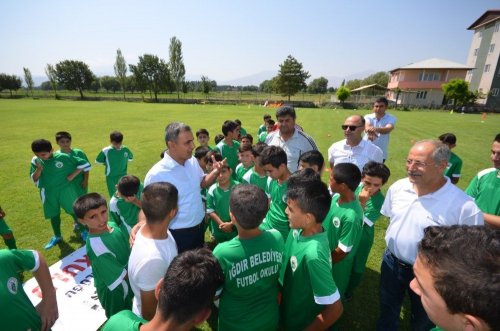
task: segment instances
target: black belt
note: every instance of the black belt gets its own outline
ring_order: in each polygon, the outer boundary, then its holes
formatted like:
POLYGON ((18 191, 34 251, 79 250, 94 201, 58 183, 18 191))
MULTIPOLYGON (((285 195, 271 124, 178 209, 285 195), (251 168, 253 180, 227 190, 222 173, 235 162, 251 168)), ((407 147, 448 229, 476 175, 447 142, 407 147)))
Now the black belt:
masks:
POLYGON ((181 233, 194 232, 199 230, 199 229, 203 227, 203 221, 198 224, 192 227, 187 228, 171 229, 169 230, 174 232, 181 233))
POLYGON ((397 264, 403 268, 408 269, 412 269, 413 267, 413 265, 407 263, 401 260, 395 256, 392 252, 388 250, 388 251, 390 255, 397 264))

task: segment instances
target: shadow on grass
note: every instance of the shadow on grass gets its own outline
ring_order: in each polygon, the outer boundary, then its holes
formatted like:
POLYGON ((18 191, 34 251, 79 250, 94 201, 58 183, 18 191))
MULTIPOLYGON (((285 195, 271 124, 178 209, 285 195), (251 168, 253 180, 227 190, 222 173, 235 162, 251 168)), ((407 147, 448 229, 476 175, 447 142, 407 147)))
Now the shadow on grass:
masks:
POLYGON ((72 234, 68 241, 69 242, 64 241, 60 242, 58 246, 60 250, 59 258, 62 259, 75 251, 74 245, 72 246, 69 244, 79 244, 77 248, 81 247, 83 244, 80 235, 75 233, 76 234, 72 234))

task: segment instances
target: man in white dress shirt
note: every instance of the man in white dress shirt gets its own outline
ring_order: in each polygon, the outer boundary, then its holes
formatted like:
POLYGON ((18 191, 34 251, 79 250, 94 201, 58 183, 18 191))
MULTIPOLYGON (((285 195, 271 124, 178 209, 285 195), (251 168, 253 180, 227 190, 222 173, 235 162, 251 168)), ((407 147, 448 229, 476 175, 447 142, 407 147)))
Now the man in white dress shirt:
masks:
POLYGON ((376 100, 373 106, 373 113, 365 115, 365 133, 364 140, 368 140, 371 141, 383 151, 383 160, 385 161, 388 157, 388 152, 389 136, 395 126, 396 118, 392 115, 386 113, 388 102, 384 96, 376 100))

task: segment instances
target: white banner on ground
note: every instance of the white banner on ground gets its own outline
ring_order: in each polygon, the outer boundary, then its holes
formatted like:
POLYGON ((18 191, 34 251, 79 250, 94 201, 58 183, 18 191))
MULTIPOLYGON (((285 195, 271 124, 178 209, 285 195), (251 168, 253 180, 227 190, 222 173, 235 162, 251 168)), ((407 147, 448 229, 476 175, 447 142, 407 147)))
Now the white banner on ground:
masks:
MULTIPOLYGON (((53 265, 49 268, 56 291, 59 313, 59 318, 51 330, 56 331, 60 331, 79 330, 83 331, 96 330, 106 321, 105 313, 97 297, 90 262, 86 255, 85 247, 82 247, 53 265)), ((36 306, 41 300, 41 292, 34 277, 24 284, 24 290, 32 302, 36 306)))

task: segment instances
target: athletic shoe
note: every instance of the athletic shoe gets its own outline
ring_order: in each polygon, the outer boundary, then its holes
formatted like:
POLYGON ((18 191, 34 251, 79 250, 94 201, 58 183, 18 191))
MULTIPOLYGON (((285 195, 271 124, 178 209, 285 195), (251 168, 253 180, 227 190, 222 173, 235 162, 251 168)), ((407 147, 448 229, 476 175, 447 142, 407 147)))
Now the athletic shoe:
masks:
POLYGON ((50 241, 46 244, 44 248, 47 250, 50 249, 56 245, 60 242, 62 241, 62 237, 58 236, 53 236, 50 241))
POLYGON ((84 243, 85 243, 88 236, 88 232, 86 230, 81 232, 81 237, 84 243))

